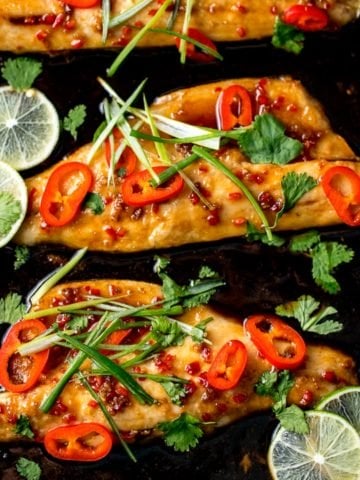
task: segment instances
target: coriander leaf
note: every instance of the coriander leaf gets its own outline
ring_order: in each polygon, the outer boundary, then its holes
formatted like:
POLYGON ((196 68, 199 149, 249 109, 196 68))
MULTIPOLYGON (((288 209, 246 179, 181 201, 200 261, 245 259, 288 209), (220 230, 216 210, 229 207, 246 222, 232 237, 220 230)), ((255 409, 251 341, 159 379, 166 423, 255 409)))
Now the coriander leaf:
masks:
POLYGON ((303 330, 325 335, 325 334, 334 333, 342 330, 343 326, 340 322, 330 319, 324 320, 328 317, 337 313, 336 309, 330 306, 319 309, 320 303, 315 300, 314 298, 309 295, 302 295, 295 301, 290 302, 277 306, 275 310, 278 315, 285 317, 292 317, 298 320, 303 330), (317 310, 319 311, 315 314, 314 314, 317 310))
POLYGON ((0 323, 5 323, 14 324, 23 317, 26 312, 26 307, 22 302, 22 298, 19 294, 15 293, 10 293, 4 298, 0 298, 0 323))
POLYGON ((77 131, 79 127, 83 124, 86 118, 86 107, 84 104, 80 104, 71 109, 70 109, 67 115, 63 121, 63 128, 70 133, 75 141, 77 138, 77 131))
POLYGON ((8 59, 4 64, 1 70, 1 73, 3 77, 14 89, 23 90, 29 89, 33 84, 34 80, 39 76, 42 71, 42 66, 41 62, 35 60, 30 58, 24 57, 20 57, 13 59, 8 59))
POLYGON ((341 288, 338 282, 333 275, 334 269, 342 263, 347 263, 351 261, 354 254, 353 250, 348 247, 337 242, 321 242, 313 248, 311 252, 312 262, 312 274, 316 284, 322 287, 327 292, 331 294, 335 294, 339 292, 341 288))
POLYGON ((35 462, 27 459, 23 457, 20 457, 16 463, 16 467, 18 474, 27 480, 40 480, 41 474, 41 469, 39 465, 35 462))
POLYGON ((282 213, 284 213, 289 210, 293 208, 300 198, 315 187, 317 185, 317 181, 312 177, 304 173, 298 174, 295 172, 290 172, 283 177, 281 183, 282 188, 284 197, 284 203, 282 213))
POLYGON ((190 334, 191 337, 194 342, 199 343, 203 342, 207 334, 206 333, 206 325, 214 319, 211 317, 208 318, 203 320, 197 324, 191 329, 190 334))
POLYGON ((307 423, 304 411, 296 405, 292 405, 287 407, 277 414, 276 417, 280 422, 281 426, 287 430, 300 434, 307 434, 309 431, 309 427, 307 423))
POLYGON ((30 251, 28 247, 27 246, 17 245, 15 248, 14 270, 18 270, 29 260, 30 256, 30 251))
POLYGON ((280 48, 293 53, 298 54, 302 51, 305 38, 304 34, 296 28, 281 21, 281 20, 278 16, 275 21, 274 32, 272 38, 272 45, 276 47, 276 48, 280 48))
POLYGON ((184 338, 184 334, 181 329, 177 322, 171 321, 165 317, 155 317, 151 322, 151 331, 152 335, 159 345, 163 348, 173 345, 178 345, 182 342, 184 338))
POLYGON ((186 397, 187 393, 186 384, 176 382, 168 381, 162 381, 161 384, 164 389, 174 405, 182 406, 183 400, 186 397))
POLYGON ((313 246, 321 241, 320 236, 318 232, 314 230, 309 230, 308 232, 292 237, 289 244, 289 250, 294 253, 301 253, 309 251, 313 246))
POLYGON ((18 435, 32 439, 34 438, 34 433, 32 430, 29 418, 25 415, 20 415, 16 422, 14 429, 15 433, 18 435))
POLYGON ((5 191, 0 192, 0 236, 4 236, 9 233, 13 225, 20 217, 22 211, 20 202, 18 201, 12 193, 5 191))
POLYGON ((102 197, 98 194, 93 192, 90 192, 86 195, 83 207, 88 208, 96 215, 103 213, 104 209, 105 209, 104 204, 102 197))
POLYGON ((200 439, 203 435, 203 431, 200 427, 201 422, 198 419, 187 413, 182 413, 180 417, 170 422, 163 422, 158 424, 158 428, 164 433, 164 440, 167 446, 173 447, 175 451, 186 452, 197 445, 200 439))
POLYGON ((218 274, 209 267, 205 265, 201 267, 198 277, 199 277, 199 280, 211 278, 218 278, 218 274))
POLYGON ((299 155, 303 148, 303 144, 299 141, 291 138, 285 135, 285 127, 271 114, 266 113, 261 115, 257 115, 252 124, 248 127, 239 129, 236 136, 241 149, 250 159, 252 163, 268 163, 272 164, 283 165, 288 163, 299 155))
POLYGON ((246 237, 247 241, 252 242, 259 241, 263 243, 264 244, 273 246, 278 247, 282 246, 285 242, 285 240, 279 236, 274 234, 271 242, 269 242, 268 238, 266 234, 266 233, 258 231, 256 228, 251 222, 247 222, 247 232, 246 237))
POLYGON ((89 323, 89 317, 86 315, 73 315, 66 325, 67 327, 68 328, 72 330, 79 331, 83 330, 87 328, 89 323))
POLYGON ((255 390, 258 395, 273 397, 272 398, 274 402, 273 406, 273 410, 276 415, 286 407, 286 403, 287 395, 295 382, 291 374, 288 370, 282 370, 280 371, 267 371, 262 374, 255 386, 255 390))
POLYGON ((153 268, 154 272, 158 274, 164 271, 165 271, 166 267, 170 264, 170 260, 164 257, 156 256, 154 257, 155 261, 154 266, 153 268))

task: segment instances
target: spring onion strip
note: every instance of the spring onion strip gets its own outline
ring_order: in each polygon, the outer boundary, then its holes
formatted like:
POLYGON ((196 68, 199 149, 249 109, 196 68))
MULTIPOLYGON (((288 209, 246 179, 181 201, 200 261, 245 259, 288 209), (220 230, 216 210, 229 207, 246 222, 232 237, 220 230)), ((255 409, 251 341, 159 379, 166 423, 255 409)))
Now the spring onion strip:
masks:
POLYGON ((163 144, 184 144, 188 143, 199 144, 204 140, 207 140, 215 138, 221 137, 220 131, 218 134, 211 132, 201 135, 192 137, 172 138, 166 138, 149 134, 135 130, 131 130, 131 136, 141 139, 152 141, 163 144))
POLYGON ((62 338, 74 348, 79 351, 84 353, 89 358, 102 368, 109 372, 109 374, 113 376, 136 397, 139 402, 143 404, 153 404, 155 401, 133 378, 122 366, 114 362, 91 346, 90 346, 62 333, 58 334, 62 338))
MULTIPOLYGON (((187 0, 186 2, 184 20, 182 30, 183 35, 187 35, 191 18, 192 9, 193 9, 194 0, 187 0)), ((182 38, 180 42, 179 48, 180 56, 180 62, 181 64, 185 64, 186 60, 187 41, 182 38)))
POLYGON ((151 3, 154 1, 152 0, 141 0, 134 5, 118 15, 111 18, 109 22, 109 28, 113 28, 118 26, 124 23, 130 19, 142 10, 151 3))
MULTIPOLYGON (((24 356, 34 354, 52 347, 61 343, 62 339, 56 332, 51 334, 44 337, 38 336, 34 339, 28 342, 21 344, 17 350, 19 354, 24 356)), ((76 333, 76 332, 72 330, 68 330, 63 332, 70 336, 76 333)))
POLYGON ((127 112, 129 107, 135 100, 142 90, 147 80, 148 79, 144 79, 129 97, 123 104, 119 109, 116 116, 112 116, 111 120, 109 122, 99 135, 96 140, 93 144, 88 154, 86 159, 86 163, 90 163, 96 153, 107 137, 109 136, 113 129, 123 116, 127 112))
MULTIPOLYGON (((155 137, 159 137, 159 132, 150 110, 145 96, 143 96, 144 109, 147 116, 148 122, 149 125, 152 133, 155 137)), ((168 153, 164 144, 158 142, 154 142, 156 150, 161 162, 170 167, 171 163, 168 153)), ((131 132, 130 130, 130 134, 131 136, 131 132)))
POLYGON ((144 37, 148 30, 156 24, 166 11, 171 4, 173 0, 166 0, 164 2, 156 13, 148 22, 130 41, 123 49, 114 61, 107 71, 107 74, 110 78, 114 75, 120 66, 127 57, 138 44, 140 40, 144 37))
POLYGON ((172 29, 173 29, 179 10, 180 6, 180 0, 175 0, 173 5, 173 9, 169 18, 167 25, 167 29, 171 30, 172 29))
MULTIPOLYGON (((217 51, 193 38, 178 32, 172 30, 160 28, 152 28, 148 31, 155 33, 159 33, 177 37, 184 40, 188 43, 190 43, 202 50, 205 53, 221 61, 223 60, 223 56, 217 51)), ((136 28, 138 27, 131 26, 131 28, 136 28)))
POLYGON ((209 152, 205 149, 200 147, 194 146, 192 149, 192 151, 207 161, 216 168, 227 176, 241 191, 249 201, 252 206, 260 219, 263 227, 270 243, 273 238, 270 226, 266 217, 263 211, 251 192, 243 182, 229 169, 209 152))
POLYGON ((152 186, 156 187, 166 182, 173 176, 180 171, 193 163, 201 157, 193 153, 183 159, 172 165, 168 168, 159 174, 159 178, 158 182, 151 180, 150 182, 152 186))
POLYGON ((131 460, 136 463, 137 460, 127 443, 123 439, 116 423, 111 415, 108 411, 104 403, 101 398, 94 390, 89 383, 84 375, 80 372, 78 375, 81 383, 87 389, 89 393, 99 406, 105 418, 112 430, 119 440, 122 446, 128 455, 131 460))
POLYGON ((107 39, 109 27, 111 8, 110 0, 102 0, 102 40, 103 44, 105 44, 107 39))
MULTIPOLYGON (((108 172, 107 185, 109 188, 110 184, 115 185, 114 176, 115 154, 114 150, 115 148, 114 143, 114 139, 113 130, 109 135, 107 139, 109 143, 110 153, 110 158, 108 168, 108 172)), ((108 99, 104 99, 103 104, 103 106, 106 124, 108 124, 111 120, 110 106, 109 103, 108 99)))
POLYGON ((179 377, 170 376, 154 374, 140 373, 133 373, 132 375, 136 378, 145 378, 158 382, 170 381, 174 383, 177 383, 186 384, 190 381, 179 377))
POLYGON ((39 284, 35 288, 31 290, 27 298, 28 311, 32 304, 38 303, 41 298, 54 286, 76 266, 84 256, 88 248, 84 248, 77 251, 66 264, 52 272, 51 272, 50 276, 45 277, 44 281, 39 284))
MULTIPOLYGON (((86 360, 87 356, 82 352, 78 352, 76 356, 72 360, 70 364, 59 381, 54 387, 49 394, 43 401, 40 405, 40 410, 45 413, 48 413, 54 404, 56 400, 72 377, 80 368, 83 362, 86 360)), ((103 335, 100 335, 104 332, 104 328, 109 314, 104 314, 94 329, 90 331, 89 335, 85 341, 89 344, 95 344, 100 343, 103 339, 103 335)))

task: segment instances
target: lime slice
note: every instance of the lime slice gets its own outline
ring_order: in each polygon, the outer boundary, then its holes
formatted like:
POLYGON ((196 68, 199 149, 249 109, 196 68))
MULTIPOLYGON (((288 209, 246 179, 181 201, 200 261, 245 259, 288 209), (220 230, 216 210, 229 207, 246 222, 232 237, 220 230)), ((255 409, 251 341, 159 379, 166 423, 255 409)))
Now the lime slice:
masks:
POLYGON ((338 414, 347 420, 357 431, 360 436, 360 386, 350 386, 338 390, 331 393, 322 399, 320 403, 316 407, 316 409, 329 411, 338 414))
POLYGON ((18 172, 6 163, 0 161, 0 248, 10 241, 20 227, 25 216, 27 208, 28 195, 27 194, 27 189, 24 181, 18 172))
POLYGON ((343 418, 330 412, 318 411, 307 411, 306 416, 309 427, 309 433, 305 435, 297 434, 280 427, 275 431, 268 455, 268 462, 271 474, 275 480, 359 480, 360 464, 360 439, 355 429, 343 418))
POLYGON ((35 89, 31 89, 23 91, 15 90, 9 86, 4 86, 0 88, 0 160, 9 164, 17 170, 23 170, 37 165, 46 159, 51 153, 55 147, 59 137, 60 127, 58 115, 56 109, 43 93, 35 89))

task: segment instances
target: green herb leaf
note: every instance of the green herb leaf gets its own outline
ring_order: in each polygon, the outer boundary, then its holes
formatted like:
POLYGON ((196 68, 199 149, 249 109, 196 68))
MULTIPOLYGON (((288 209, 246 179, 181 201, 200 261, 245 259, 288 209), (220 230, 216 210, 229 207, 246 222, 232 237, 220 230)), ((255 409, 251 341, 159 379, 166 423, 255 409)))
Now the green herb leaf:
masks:
POLYGON ((302 234, 297 235, 291 238, 289 245, 289 250, 294 253, 304 253, 310 251, 312 247, 320 242, 321 240, 320 236, 318 232, 314 230, 310 230, 302 234))
POLYGON ((157 425, 159 429, 164 432, 164 440, 167 445, 173 447, 175 451, 186 452, 197 445, 200 439, 203 435, 203 431, 200 427, 201 422, 198 419, 187 413, 182 413, 180 417, 170 422, 163 422, 157 425))
POLYGON ((287 430, 300 434, 307 434, 309 431, 309 427, 305 415, 304 411, 296 405, 292 405, 287 407, 277 414, 276 417, 280 422, 281 426, 287 430))
POLYGON ((269 396, 274 400, 273 410, 276 415, 285 408, 287 395, 295 383, 290 372, 287 370, 282 370, 280 371, 265 371, 260 377, 255 386, 255 390, 258 395, 269 396))
POLYGON ((284 213, 289 210, 293 208, 300 198, 315 187, 317 185, 317 181, 312 177, 304 173, 298 174, 295 172, 290 172, 283 177, 281 184, 283 192, 284 198, 284 203, 282 213, 284 213))
POLYGON ((68 329, 76 331, 81 331, 87 328, 89 323, 89 319, 88 315, 73 315, 70 320, 67 322, 66 327, 68 329))
POLYGON ((186 384, 176 382, 168 381, 162 381, 161 384, 164 389, 170 398, 173 404, 180 406, 182 406, 183 400, 186 396, 187 395, 186 384))
POLYGON ((104 203, 102 197, 98 194, 94 192, 89 192, 86 196, 84 203, 84 207, 90 209, 95 215, 99 215, 103 212, 105 208, 104 203))
POLYGON ((28 247, 26 246, 18 245, 15 247, 15 251, 14 270, 18 270, 29 260, 30 256, 30 251, 28 247))
POLYGON ((4 236, 8 234, 11 229, 13 225, 20 217, 22 211, 20 202, 18 201, 12 193, 5 191, 0 192, 0 236, 4 236))
POLYGON ((285 135, 285 128, 272 114, 267 114, 257 115, 252 124, 248 127, 239 129, 236 135, 240 148, 251 161, 253 163, 268 163, 272 164, 283 165, 288 163, 299 155, 303 148, 303 144, 299 141, 291 138, 285 135))
POLYGON ((16 463, 16 468, 19 475, 27 480, 40 480, 41 474, 41 469, 39 465, 35 462, 27 459, 23 457, 20 457, 16 463))
POLYGON ((23 90, 29 89, 33 84, 36 78, 41 74, 42 70, 42 66, 41 62, 35 60, 30 58, 24 57, 20 57, 13 59, 8 59, 4 64, 1 70, 1 73, 3 77, 14 89, 23 90))
POLYGON ((207 335, 206 330, 207 325, 214 319, 211 317, 208 318, 203 320, 190 329, 190 335, 193 341, 197 343, 200 343, 204 341, 207 335))
POLYGON ((32 439, 34 438, 34 433, 32 430, 29 418, 25 415, 20 415, 16 422, 14 429, 15 433, 18 435, 32 439))
POLYGON ((309 295, 302 295, 295 301, 290 302, 277 306, 275 310, 278 315, 285 317, 292 317, 298 320, 303 330, 325 335, 331 333, 339 332, 343 327, 342 323, 326 317, 332 316, 338 312, 334 307, 328 306, 319 310, 320 304, 319 302, 309 295))
POLYGON ((272 43, 276 48, 280 48, 292 53, 298 54, 302 51, 304 44, 305 37, 303 33, 293 26, 285 23, 281 21, 281 20, 278 16, 275 21, 274 32, 272 38, 272 43))
POLYGON ((152 335, 156 341, 162 348, 166 348, 172 345, 178 345, 182 342, 184 338, 184 334, 179 325, 175 321, 171 321, 165 317, 155 317, 151 322, 151 331, 152 335))
POLYGON ((84 104, 80 104, 69 110, 67 115, 63 121, 63 128, 70 133, 75 140, 77 139, 78 129, 84 122, 86 118, 86 107, 84 104))
POLYGON ((271 242, 269 239, 266 233, 258 230, 256 228, 251 222, 247 222, 247 232, 246 237, 247 241, 252 242, 259 241, 264 244, 276 247, 280 247, 280 246, 284 245, 285 241, 284 239, 277 235, 273 234, 272 237, 271 242))
POLYGON ((22 302, 22 298, 19 294, 15 293, 10 293, 4 298, 0 298, 0 323, 6 323, 13 324, 22 318, 26 311, 26 307, 22 302))
POLYGON ((353 250, 346 246, 337 242, 322 242, 315 246, 311 253, 313 263, 312 268, 312 274, 316 284, 323 288, 327 292, 331 294, 339 293, 341 289, 340 285, 333 275, 334 269, 342 263, 347 263, 351 261, 354 255, 353 250))

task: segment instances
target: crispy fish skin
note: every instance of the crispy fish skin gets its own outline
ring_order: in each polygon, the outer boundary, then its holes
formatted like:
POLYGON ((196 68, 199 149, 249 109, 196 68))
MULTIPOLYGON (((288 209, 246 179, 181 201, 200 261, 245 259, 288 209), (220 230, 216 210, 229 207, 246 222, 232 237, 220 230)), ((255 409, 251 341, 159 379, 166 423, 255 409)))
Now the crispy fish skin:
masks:
MULTIPOLYGON (((28 214, 22 227, 15 238, 16 243, 31 245, 42 243, 58 243, 74 248, 87 247, 92 250, 119 252, 132 252, 160 248, 166 248, 193 243, 211 241, 245 235, 247 220, 261 229, 261 223, 249 202, 232 182, 214 167, 201 160, 187 167, 185 171, 191 180, 200 186, 215 209, 211 211, 195 200, 186 185, 178 196, 158 205, 155 210, 151 205, 140 208, 128 207, 122 201, 120 187, 121 179, 117 177, 114 190, 107 186, 107 166, 103 149, 100 148, 90 164, 95 180, 93 190, 107 200, 104 212, 100 215, 94 215, 90 209, 81 210, 74 221, 60 228, 46 226, 39 212, 40 201, 49 177, 56 166, 26 181, 31 198, 28 214)), ((219 159, 241 178, 256 198, 263 194, 270 194, 274 201, 282 201, 281 179, 289 172, 306 173, 318 180, 329 167, 336 165, 346 165, 360 173, 360 164, 345 140, 332 131, 328 121, 319 103, 306 92, 299 82, 287 77, 277 79, 255 79, 229 80, 178 91, 161 97, 154 102, 151 111, 197 125, 215 126, 215 103, 221 89, 231 84, 241 84, 254 94, 261 83, 261 91, 266 94, 270 106, 269 111, 285 125, 288 132, 308 142, 306 161, 299 161, 283 166, 250 163, 237 146, 229 145, 218 152, 219 159), (281 98, 281 108, 276 107, 281 98)), ((282 216, 276 230, 293 230, 334 225, 342 223, 325 195, 321 186, 317 186, 302 197, 295 207, 282 216)), ((91 145, 89 144, 65 158, 64 162, 86 162, 91 145)), ((159 162, 153 143, 143 140, 142 144, 151 162, 156 166, 159 162)), ((170 144, 167 151, 174 163, 188 153, 170 144)), ((265 210, 271 225, 275 213, 265 210)))
MULTIPOLYGON (((27 2, 20 0, 0 0, 0 50, 17 52, 42 51, 52 52, 75 49, 104 48, 118 48, 124 46, 135 33, 128 29, 128 25, 145 25, 160 6, 158 2, 154 2, 130 19, 127 24, 112 28, 105 43, 102 39, 102 19, 100 6, 86 9, 70 9, 61 0, 31 0, 27 2)), ((193 7, 190 26, 198 29, 215 41, 238 41, 268 37, 273 33, 275 17, 297 2, 293 0, 242 0, 240 6, 238 0, 196 0, 193 7)), ((360 0, 328 0, 325 5, 333 27, 339 27, 353 20, 358 16, 360 8, 360 0)), ((174 45, 174 36, 156 33, 149 33, 138 44, 143 47, 174 45)), ((111 17, 116 16, 137 3, 132 0, 112 0, 111 5, 112 10, 111 17)), ((184 18, 184 1, 174 24, 174 31, 181 31, 184 18)), ((165 29, 170 13, 165 14, 157 26, 165 29)), ((324 0, 317 0, 313 2, 324 9, 324 0)))
MULTIPOLYGON (((213 319, 207 326, 207 338, 211 341, 210 352, 210 359, 202 354, 202 348, 188 337, 182 345, 168 348, 164 352, 171 359, 169 368, 164 374, 177 376, 191 381, 194 385, 194 390, 181 407, 172 403, 160 384, 148 379, 141 380, 141 386, 159 402, 151 406, 142 405, 133 398, 119 411, 112 415, 121 432, 131 432, 132 436, 156 436, 160 432, 155 428, 159 422, 170 421, 178 417, 181 413, 186 412, 198 418, 207 418, 215 422, 217 426, 222 426, 250 414, 266 410, 271 407, 271 398, 257 395, 254 391, 254 386, 262 373, 271 369, 271 365, 259 355, 251 341, 244 334, 240 317, 226 315, 207 306, 200 306, 189 310, 178 319, 193 326, 210 317, 213 319), (245 343, 248 353, 248 362, 243 376, 237 386, 227 391, 215 391, 207 388, 200 374, 209 370, 210 362, 225 342, 233 339, 238 339, 245 343), (200 368, 196 374, 190 374, 187 366, 193 362, 198 362, 200 368)), ((76 381, 69 382, 60 397, 58 407, 46 414, 39 409, 40 404, 49 394, 67 366, 62 363, 55 367, 49 367, 36 386, 26 393, 16 394, 8 392, 0 393, 0 442, 7 442, 21 439, 14 431, 14 421, 20 414, 28 416, 37 440, 41 441, 44 435, 50 428, 61 425, 69 421, 74 423, 92 421, 108 426, 100 409, 94 402, 88 391, 76 381)), ((288 396, 289 403, 304 405, 304 395, 308 397, 312 395, 314 404, 324 395, 343 385, 357 384, 354 361, 351 357, 335 349, 322 345, 308 345, 305 363, 294 374, 295 384, 288 396), (329 371, 334 373, 338 383, 329 381, 324 373, 329 371)), ((78 299, 89 292, 89 287, 98 291, 99 295, 108 296, 110 290, 118 295, 124 295, 123 301, 132 305, 150 304, 155 298, 161 298, 160 286, 141 282, 108 279, 85 282, 74 282, 57 286, 48 293, 34 309, 48 307, 53 304, 53 299, 65 299, 69 292, 75 293, 78 299)), ((141 373, 161 373, 154 358, 140 365, 141 373)), ((90 366, 85 362, 82 367, 84 371, 90 366)))

